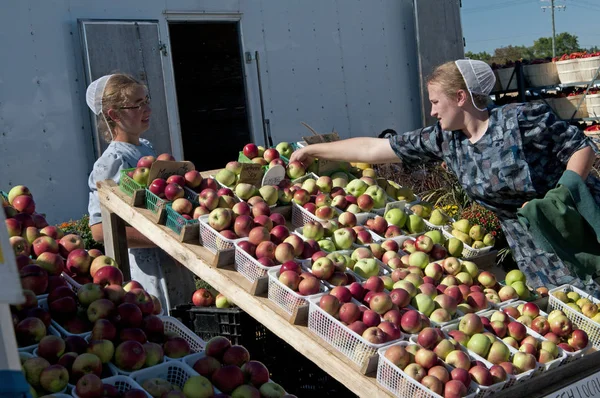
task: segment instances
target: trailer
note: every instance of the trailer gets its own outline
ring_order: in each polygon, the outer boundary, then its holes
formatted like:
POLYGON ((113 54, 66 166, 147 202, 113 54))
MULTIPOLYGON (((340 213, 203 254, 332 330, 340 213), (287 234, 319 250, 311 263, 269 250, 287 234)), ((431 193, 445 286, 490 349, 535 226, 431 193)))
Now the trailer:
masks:
POLYGON ((306 122, 320 132, 337 131, 342 137, 375 136, 388 127, 402 132, 422 126, 427 101, 421 97, 423 75, 437 59, 463 52, 458 1, 410 0, 310 0, 298 1, 190 0, 104 1, 100 3, 81 0, 11 0, 4 2, 0 20, 0 49, 4 59, 0 66, 0 161, 3 169, 2 184, 7 189, 16 184, 27 184, 40 198, 40 205, 56 218, 51 223, 78 218, 87 211, 87 178, 94 162, 107 145, 96 133, 94 116, 85 104, 86 85, 100 76, 117 71, 131 74, 148 85, 153 109, 151 128, 145 135, 159 153, 169 152, 179 159, 191 160, 200 171, 222 167, 247 141, 268 146, 271 142, 296 141, 307 132, 300 122, 306 122))

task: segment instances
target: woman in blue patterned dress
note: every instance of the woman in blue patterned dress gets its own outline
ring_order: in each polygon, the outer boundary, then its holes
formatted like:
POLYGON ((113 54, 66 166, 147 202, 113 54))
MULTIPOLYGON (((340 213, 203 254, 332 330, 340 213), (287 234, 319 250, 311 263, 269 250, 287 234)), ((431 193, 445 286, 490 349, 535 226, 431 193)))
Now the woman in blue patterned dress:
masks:
MULTIPOLYGON (((144 156, 156 156, 154 149, 149 141, 140 137, 148 129, 151 115, 147 87, 130 76, 122 74, 114 74, 104 76, 92 83, 87 91, 87 104, 98 117, 98 132, 110 144, 94 165, 88 181, 90 191, 88 209, 90 217, 90 226, 93 238, 98 242, 103 242, 103 233, 101 212, 96 183, 110 178, 118 184, 121 170, 136 167, 138 160, 144 156)), ((177 264, 157 248, 155 244, 138 231, 131 227, 126 228, 131 278, 141 283, 145 290, 160 299, 165 314, 171 307, 168 293, 181 293, 186 296, 177 301, 188 302, 194 287, 193 277, 187 269, 177 264), (167 285, 170 280, 175 281, 169 290, 167 285)))
POLYGON ((298 160, 305 163, 314 157, 366 163, 392 163, 401 161, 409 166, 430 162, 445 162, 449 171, 456 175, 461 185, 473 200, 497 213, 516 261, 532 286, 557 286, 567 282, 590 291, 597 291, 598 285, 592 280, 599 275, 579 275, 555 255, 538 249, 528 231, 520 225, 516 218, 516 211, 530 200, 543 197, 549 190, 553 189, 566 169, 574 171, 585 180, 596 202, 600 204, 600 182, 589 174, 595 158, 596 146, 578 128, 558 119, 547 104, 528 103, 512 104, 501 107, 489 107, 489 95, 495 83, 495 78, 490 67, 482 61, 460 60, 439 65, 428 79, 428 89, 432 116, 439 120, 435 125, 391 137, 387 139, 360 137, 332 143, 311 145, 293 153, 291 161, 298 160))

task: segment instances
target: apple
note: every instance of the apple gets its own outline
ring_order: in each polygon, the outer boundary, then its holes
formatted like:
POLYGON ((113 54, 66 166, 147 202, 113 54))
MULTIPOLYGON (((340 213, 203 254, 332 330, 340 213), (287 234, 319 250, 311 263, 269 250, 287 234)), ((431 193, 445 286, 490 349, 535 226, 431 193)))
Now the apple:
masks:
POLYGON ((471 361, 468 355, 464 352, 460 350, 454 350, 449 353, 446 357, 445 362, 450 365, 456 368, 460 368, 465 370, 469 370, 471 366, 471 361))
POLYGON ((237 366, 233 365, 227 365, 220 368, 215 371, 212 377, 212 382, 214 386, 223 392, 230 393, 240 386, 244 383, 244 374, 241 369, 237 366))
POLYGON ((192 296, 192 301, 195 306, 202 307, 208 307, 214 305, 214 297, 210 290, 203 288, 196 290, 192 296))
POLYGON ((473 336, 475 334, 483 332, 483 324, 481 318, 475 314, 470 313, 464 315, 461 319, 459 323, 458 329, 462 332, 469 336, 473 336))
POLYGON ((447 383, 450 379, 450 375, 448 371, 445 367, 440 365, 436 365, 428 370, 428 376, 433 376, 443 384, 447 383))
POLYGON ((145 290, 137 288, 134 288, 124 295, 123 302, 133 303, 137 305, 145 316, 153 313, 154 307, 153 301, 149 294, 145 290))
MULTIPOLYGON (((423 322, 420 315, 417 311, 413 310, 409 310, 403 314, 401 320, 401 327, 403 331, 412 334, 418 333, 424 327, 423 322)), ((363 318, 364 320, 364 313, 363 318)))
POLYGON ((490 386, 495 383, 492 375, 490 371, 484 366, 477 365, 479 366, 474 366, 469 369, 469 373, 474 381, 478 384, 482 386, 490 386))
POLYGON ((573 330, 573 331, 568 339, 568 344, 576 350, 583 350, 588 346, 589 340, 587 333, 585 331, 578 329, 573 330))
POLYGON ((514 354, 512 362, 516 369, 517 373, 522 373, 536 368, 536 358, 531 354, 519 351, 514 354))
POLYGON ((384 356, 393 364, 403 370, 411 361, 411 356, 407 350, 403 346, 399 345, 394 345, 385 350, 384 356))
POLYGON ((104 386, 102 381, 98 375, 94 374, 85 374, 77 381, 74 392, 76 393, 78 397, 86 398, 93 397, 99 397, 103 396, 104 390, 104 386))
POLYGON ((416 363, 409 363, 404 370, 404 371, 407 375, 418 382, 422 382, 420 381, 427 375, 427 371, 420 365, 416 363))
POLYGON ((337 317, 341 304, 337 297, 328 294, 321 297, 319 303, 319 307, 332 316, 337 317))
POLYGON ((105 266, 97 270, 93 278, 93 283, 99 285, 103 287, 110 284, 121 285, 123 282, 123 275, 120 269, 112 266, 105 266))
POLYGON ((89 271, 92 278, 93 278, 96 272, 101 268, 105 266, 110 266, 119 268, 115 261, 111 258, 105 255, 101 255, 93 259, 91 263, 89 271))
POLYGON ((378 327, 369 327, 363 332, 362 337, 367 341, 372 344, 383 344, 389 340, 388 336, 383 330, 378 327))
POLYGON ((570 320, 564 315, 557 315, 553 317, 548 316, 551 331, 555 334, 560 337, 566 337, 571 333, 572 329, 572 324, 570 320))

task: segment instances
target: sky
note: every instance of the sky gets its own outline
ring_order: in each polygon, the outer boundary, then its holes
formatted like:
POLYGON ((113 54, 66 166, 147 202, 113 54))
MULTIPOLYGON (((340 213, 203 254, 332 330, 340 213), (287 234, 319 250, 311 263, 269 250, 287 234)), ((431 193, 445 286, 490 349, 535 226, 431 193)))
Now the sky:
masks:
MULTIPOLYGON (((535 40, 541 37, 552 37, 551 9, 542 10, 542 6, 550 6, 550 0, 462 0, 461 16, 463 32, 466 42, 465 52, 469 51, 476 52, 486 51, 492 55, 496 48, 512 45, 519 45, 532 46, 535 40)), ((566 9, 555 9, 555 22, 556 34, 567 32, 577 36, 580 47, 587 48, 600 44, 600 30, 597 23, 600 12, 600 0, 554 0, 555 6, 566 6, 566 9)))

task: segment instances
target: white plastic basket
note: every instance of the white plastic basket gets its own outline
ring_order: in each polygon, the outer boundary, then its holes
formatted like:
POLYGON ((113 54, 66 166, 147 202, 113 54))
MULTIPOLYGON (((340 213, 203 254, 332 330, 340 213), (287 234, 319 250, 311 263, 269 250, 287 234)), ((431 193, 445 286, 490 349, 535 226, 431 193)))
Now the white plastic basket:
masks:
MULTIPOLYGON (((90 331, 78 334, 74 334, 69 332, 64 328, 56 321, 53 318, 51 321, 51 325, 58 331, 60 336, 65 337, 74 336, 78 336, 84 338, 86 338, 91 335, 91 329, 90 331)), ((48 306, 47 299, 43 299, 38 302, 38 305, 42 308, 46 310, 49 310, 48 306)))
MULTIPOLYGON (((116 366, 113 362, 111 362, 107 363, 107 365, 112 372, 116 375, 126 376, 130 376, 134 371, 127 371, 120 368, 116 366)), ((163 356, 163 360, 158 364, 153 366, 156 366, 166 362, 166 356, 163 356)), ((143 365, 142 369, 146 368, 143 365)))
POLYGON ((199 218, 199 227, 200 243, 214 253, 220 253, 220 262, 224 264, 229 264, 233 263, 235 250, 234 246, 236 241, 237 242, 242 239, 230 239, 226 238, 208 224, 208 219, 209 215, 204 215, 199 218))
POLYGON ((600 324, 582 314, 577 312, 561 301, 554 297, 553 293, 560 291, 570 292, 571 291, 578 293, 582 298, 585 297, 589 298, 594 304, 600 305, 600 301, 582 290, 570 285, 563 285, 549 291, 548 310, 549 311, 557 309, 564 312, 568 319, 570 319, 574 326, 586 332, 590 342, 595 349, 600 349, 600 324))
MULTIPOLYGON (((359 367, 362 367, 368 363, 370 358, 374 356, 379 348, 389 345, 398 340, 391 341, 381 344, 374 344, 369 342, 345 326, 338 320, 324 311, 319 306, 320 298, 325 294, 319 294, 308 299, 309 305, 308 327, 310 331, 324 340, 339 351, 359 367)), ((406 339, 406 336, 401 332, 400 340, 406 339)))
MULTIPOLYGON (((202 351, 206 345, 206 342, 193 332, 177 319, 169 316, 158 316, 163 322, 165 335, 167 332, 173 333, 182 338, 186 340, 190 347, 190 351, 194 353, 202 351)), ((165 356, 167 361, 174 360, 181 361, 182 358, 175 359, 165 356)))
MULTIPOLYGON (((523 372, 519 374, 515 375, 513 379, 508 380, 504 387, 507 388, 516 383, 524 381, 529 379, 538 372, 538 368, 540 364, 536 362, 536 368, 523 372)), ((449 337, 448 332, 453 330, 457 330, 459 325, 457 322, 452 324, 448 325, 441 328, 448 338, 449 337)), ((515 353, 518 352, 515 348, 509 345, 504 343, 508 348, 510 352, 509 362, 511 361, 515 353)), ((477 358, 481 358, 479 355, 473 352, 466 347, 461 344, 461 346, 465 348, 470 355, 477 358)), ((497 341, 503 341, 496 336, 495 336, 497 341)))
MULTIPOLYGON (((268 298, 276 304, 288 314, 292 315, 295 309, 301 306, 308 304, 306 300, 314 295, 304 296, 282 284, 278 279, 280 272, 280 267, 269 269, 268 274, 269 278, 268 291, 268 298)), ((321 282, 319 282, 320 288, 320 293, 324 292, 329 289, 321 282)))
MULTIPOLYGON (((538 362, 538 366, 534 375, 533 376, 543 373, 547 371, 555 368, 561 365, 566 360, 567 356, 565 353, 566 352, 559 347, 558 348, 559 353, 556 359, 544 364, 538 362)), ((544 337, 539 334, 525 325, 526 329, 526 334, 535 338, 538 342, 538 344, 544 341, 548 341, 544 337)), ((483 316, 489 317, 495 312, 500 310, 491 310, 481 314, 483 316)), ((511 321, 518 321, 510 316, 511 321)))
MULTIPOLYGON (((292 228, 298 228, 303 226, 310 221, 314 221, 325 222, 329 220, 318 218, 318 217, 294 202, 292 202, 292 228)), ((332 219, 337 219, 341 211, 335 207, 332 207, 335 214, 332 219)))
POLYGON ((130 376, 138 385, 143 385, 144 381, 151 378, 160 378, 166 380, 170 383, 177 386, 182 389, 185 383, 190 377, 200 375, 182 361, 169 361, 162 364, 133 372, 130 376))
MULTIPOLYGON (((397 397, 441 398, 442 397, 415 380, 409 376, 402 370, 385 357, 386 351, 391 347, 396 345, 403 346, 413 345, 412 342, 401 341, 381 348, 377 351, 379 356, 377 372, 377 382, 397 397)), ((478 388, 472 381, 465 398, 473 398, 477 397, 478 388)))
MULTIPOLYGON (((235 244, 235 267, 237 271, 245 277, 251 282, 253 282, 259 279, 267 276, 267 271, 272 268, 261 264, 248 253, 238 246, 238 241, 235 244)), ((239 240, 247 240, 247 238, 239 240)))
MULTIPOLYGON (((476 257, 484 254, 490 251, 493 247, 494 246, 487 246, 483 248, 479 249, 477 249, 473 248, 465 243, 463 243, 462 259, 463 258, 467 258, 476 257)), ((443 235, 447 239, 454 237, 451 233, 445 230, 442 230, 443 235)))
MULTIPOLYGON (((568 363, 580 358, 588 352, 592 347, 591 341, 586 348, 572 352, 567 351, 563 350, 565 357, 562 364, 568 363)), ((512 307, 516 308, 520 305, 528 302, 521 300, 510 302, 500 306, 500 311, 507 307, 512 307)), ((539 315, 545 317, 547 320, 548 314, 540 309, 539 315)), ((544 339, 542 335, 543 340, 544 339)))
POLYGON ((68 284, 72 289, 76 294, 80 288, 82 285, 74 280, 73 278, 68 275, 64 272, 62 272, 61 275, 62 278, 66 280, 68 284))
MULTIPOLYGON (((102 379, 102 383, 111 385, 117 388, 120 393, 123 393, 133 389, 137 389, 141 390, 145 392, 148 398, 152 398, 137 382, 130 377, 121 375, 117 375, 102 379)), ((76 392, 76 388, 73 388, 72 393, 72 397, 79 398, 76 392)), ((56 396, 56 394, 53 395, 56 396)))

